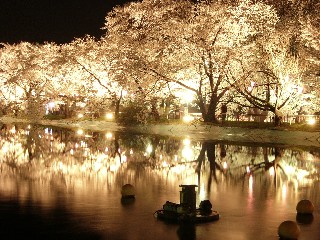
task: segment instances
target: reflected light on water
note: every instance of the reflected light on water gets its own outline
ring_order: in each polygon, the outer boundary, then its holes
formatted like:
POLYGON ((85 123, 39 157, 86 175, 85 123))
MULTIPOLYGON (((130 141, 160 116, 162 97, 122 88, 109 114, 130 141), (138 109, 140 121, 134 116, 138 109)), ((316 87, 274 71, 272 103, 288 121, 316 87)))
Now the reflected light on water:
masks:
POLYGON ((97 172, 100 170, 101 170, 102 166, 103 168, 103 163, 101 161, 97 160, 97 161, 93 163, 93 169, 96 173, 97 172))
POLYGON ((249 177, 249 191, 252 192, 253 190, 253 177, 251 174, 249 177))
MULTIPOLYGON (((107 133, 95 133, 87 131, 88 139, 83 135, 78 135, 76 131, 59 131, 33 127, 29 131, 17 126, 15 134, 10 133, 12 128, 8 127, 1 131, 0 146, 0 194, 2 198, 14 198, 26 205, 32 203, 40 208, 47 209, 58 205, 77 215, 76 219, 95 229, 99 229, 110 238, 116 235, 108 235, 112 231, 123 239, 128 239, 127 231, 131 233, 130 239, 141 239, 146 230, 157 231, 161 228, 172 233, 167 239, 177 239, 176 232, 177 226, 170 226, 151 220, 153 211, 167 201, 179 202, 179 184, 194 184, 200 186, 197 190, 197 201, 209 199, 223 217, 215 224, 196 226, 194 240, 213 234, 216 239, 254 239, 260 232, 263 239, 276 239, 276 231, 263 231, 277 228, 279 222, 295 216, 296 201, 303 196, 310 196, 318 202, 320 151, 305 151, 285 148, 231 145, 225 143, 199 142, 168 137, 139 135, 113 132, 112 139, 106 138, 107 133), (131 205, 121 205, 120 189, 126 183, 131 183, 135 186, 137 195, 136 201, 131 205), (142 228, 143 234, 136 234, 142 228), (248 227, 242 227, 244 221, 248 227)), ((310 234, 320 232, 314 228, 310 234)), ((301 239, 314 239, 306 237, 301 239)))
POLYGON ((163 161, 162 166, 163 168, 167 168, 169 166, 167 162, 165 161, 163 161))
POLYGON ((193 150, 189 147, 191 146, 185 146, 182 151, 182 157, 187 161, 189 161, 193 160, 194 156, 193 155, 193 150))
POLYGON ((306 180, 306 178, 309 174, 309 172, 305 170, 301 169, 298 169, 297 174, 297 179, 298 181, 302 181, 306 180))
POLYGON ((275 170, 273 166, 269 168, 269 174, 270 176, 274 176, 275 172, 275 170))
POLYGON ((295 172, 295 168, 293 166, 287 165, 284 167, 286 174, 291 175, 293 175, 295 172))
POLYGON ((252 211, 254 206, 253 207, 254 201, 253 186, 254 180, 252 175, 250 174, 248 181, 248 209, 252 211))
POLYGON ((282 188, 282 201, 285 202, 287 197, 287 187, 286 183, 283 183, 282 186, 281 190, 282 188))
POLYGON ((206 200, 207 198, 207 192, 206 192, 204 183, 202 183, 199 187, 199 194, 200 200, 206 200))
POLYGON ((121 162, 123 163, 127 162, 127 157, 124 153, 122 156, 121 154, 121 162))
MULTIPOLYGON (((26 143, 26 130, 20 135, 17 131, 13 136, 1 137, 0 165, 2 170, 1 175, 15 176, 12 166, 21 169, 19 173, 34 179, 40 179, 45 182, 49 178, 51 182, 60 181, 57 175, 67 179, 68 184, 73 185, 77 182, 81 182, 84 188, 86 179, 95 179, 97 185, 104 186, 106 182, 113 182, 118 174, 123 173, 128 178, 134 179, 141 174, 137 169, 143 169, 144 174, 150 174, 152 179, 161 179, 170 186, 174 186, 178 182, 182 184, 196 184, 200 186, 199 191, 200 198, 204 199, 208 195, 207 188, 216 191, 218 185, 213 182, 219 183, 220 187, 235 184, 244 180, 244 174, 249 175, 248 184, 249 196, 252 196, 254 179, 259 179, 255 176, 267 171, 268 175, 277 177, 276 181, 281 183, 282 199, 286 197, 288 181, 296 190, 301 186, 309 186, 320 176, 316 175, 318 171, 313 162, 318 159, 309 153, 310 163, 305 164, 306 160, 301 164, 298 159, 293 159, 291 151, 285 152, 278 164, 282 166, 285 176, 279 169, 272 166, 265 170, 265 160, 263 155, 254 155, 255 163, 250 162, 252 158, 248 156, 249 152, 245 147, 226 145, 227 153, 220 165, 220 159, 216 162, 205 159, 201 161, 195 161, 200 153, 202 144, 191 142, 189 138, 181 140, 163 140, 156 144, 150 145, 151 140, 144 141, 144 145, 132 144, 127 145, 120 139, 117 145, 114 140, 108 141, 102 136, 101 140, 84 139, 84 135, 80 136, 76 133, 65 140, 61 139, 61 134, 55 134, 52 130, 46 129, 36 133, 30 132, 32 136, 51 134, 50 152, 47 148, 45 137, 39 138, 38 146, 43 144, 43 152, 38 154, 34 147, 35 143, 31 142, 32 147, 28 149, 26 143), (30 162, 30 153, 39 159, 30 162), (288 156, 292 157, 287 160, 288 156)), ((219 154, 221 149, 217 148, 215 154, 219 154)), ((269 159, 274 156, 267 152, 269 159)), ((12 134, 12 127, 7 130, 12 134)))
POLYGON ((150 154, 151 152, 152 154, 153 149, 151 145, 148 145, 146 151, 146 152, 150 154))
POLYGON ((226 161, 225 161, 222 163, 223 169, 227 169, 228 167, 228 165, 226 161))

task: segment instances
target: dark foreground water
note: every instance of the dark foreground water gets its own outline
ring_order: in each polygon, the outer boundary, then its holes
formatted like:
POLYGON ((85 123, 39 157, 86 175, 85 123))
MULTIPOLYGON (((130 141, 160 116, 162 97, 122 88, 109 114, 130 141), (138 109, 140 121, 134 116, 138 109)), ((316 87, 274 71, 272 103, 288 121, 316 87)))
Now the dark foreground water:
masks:
POLYGON ((279 146, 250 146, 230 144, 219 142, 194 142, 186 137, 181 139, 110 132, 98 133, 64 130, 56 130, 39 126, 24 126, 2 125, 0 143, 0 239, 86 239, 135 240, 148 239, 152 240, 191 239, 241 240, 278 239, 277 229, 281 222, 288 220, 298 221, 301 231, 300 240, 320 240, 320 149, 308 149, 286 148, 279 146), (220 212, 220 221, 195 225, 182 225, 166 223, 156 219, 153 214, 167 201, 179 203, 179 184, 197 184, 197 203, 208 198, 213 205, 213 209, 220 212), (310 219, 297 219, 295 207, 301 199, 310 199, 317 208, 310 219), (120 188, 127 183, 134 185, 137 197, 132 201, 121 201, 120 188))

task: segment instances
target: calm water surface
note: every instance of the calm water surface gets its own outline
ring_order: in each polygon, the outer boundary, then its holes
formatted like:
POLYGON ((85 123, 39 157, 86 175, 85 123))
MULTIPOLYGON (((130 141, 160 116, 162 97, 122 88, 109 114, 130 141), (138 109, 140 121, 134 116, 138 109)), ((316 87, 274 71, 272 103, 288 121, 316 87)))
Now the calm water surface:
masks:
POLYGON ((278 239, 277 229, 281 222, 288 220, 298 221, 301 229, 300 239, 309 240, 320 240, 320 149, 285 148, 280 146, 266 146, 232 145, 221 142, 195 142, 187 137, 181 139, 157 136, 146 136, 116 132, 106 132, 100 133, 54 129, 38 126, 1 125, 0 180, 0 225, 1 239, 101 239, 116 240, 165 239, 170 240, 181 239, 254 240, 258 239, 271 240, 278 239), (179 203, 179 184, 197 184, 197 203, 208 198, 213 205, 213 209, 220 213, 220 221, 195 225, 181 225, 169 224, 158 220, 152 215, 168 201, 179 203), (302 199, 310 199, 316 208, 312 219, 302 220, 296 218, 296 205, 302 199), (121 201, 121 187, 128 183, 134 185, 137 197, 132 201, 121 201))

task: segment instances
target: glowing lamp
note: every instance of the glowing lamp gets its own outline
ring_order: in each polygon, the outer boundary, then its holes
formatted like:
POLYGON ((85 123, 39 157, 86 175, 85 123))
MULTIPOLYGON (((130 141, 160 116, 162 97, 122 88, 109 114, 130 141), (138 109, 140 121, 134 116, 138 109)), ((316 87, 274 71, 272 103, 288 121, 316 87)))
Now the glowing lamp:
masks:
POLYGON ((190 115, 186 115, 183 117, 183 121, 186 122, 190 122, 194 120, 194 117, 190 115))
POLYGON ((111 132, 107 132, 109 133, 105 133, 107 134, 105 135, 107 139, 111 139, 113 135, 112 134, 111 132))
POLYGON ((107 121, 108 120, 112 120, 113 118, 113 114, 111 113, 107 113, 106 116, 107 121))
POLYGON ((81 129, 78 129, 77 132, 78 135, 81 135, 85 132, 81 129))
POLYGON ((189 138, 187 138, 183 140, 183 143, 185 146, 189 146, 191 142, 189 138))
POLYGON ((153 149, 151 145, 148 145, 146 150, 148 154, 149 152, 149 154, 152 153, 153 149))
POLYGON ((314 125, 316 122, 315 118, 309 118, 307 121, 308 124, 310 125, 314 125))

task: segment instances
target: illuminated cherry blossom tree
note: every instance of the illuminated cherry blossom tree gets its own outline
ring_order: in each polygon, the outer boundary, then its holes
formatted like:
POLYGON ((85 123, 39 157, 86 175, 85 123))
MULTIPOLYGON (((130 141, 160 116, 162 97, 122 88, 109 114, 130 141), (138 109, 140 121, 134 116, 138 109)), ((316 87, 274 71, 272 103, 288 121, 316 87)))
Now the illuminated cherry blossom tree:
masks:
MULTIPOLYGON (((130 19, 130 14, 135 13, 139 19, 140 11, 144 11, 138 3, 132 3, 124 7, 120 7, 116 8, 107 16, 106 21, 105 29, 107 29, 107 33, 103 40, 109 46, 113 56, 118 60, 115 63, 114 67, 118 69, 123 73, 122 80, 118 78, 116 81, 128 87, 130 96, 132 103, 143 107, 142 110, 141 117, 145 118, 149 109, 155 109, 158 99, 164 99, 170 96, 167 85, 151 70, 148 67, 148 61, 151 60, 148 54, 155 55, 152 59, 155 60, 156 52, 158 48, 158 44, 154 46, 152 42, 143 41, 142 36, 151 37, 151 32, 147 33, 148 29, 139 27, 139 24, 144 24, 145 19, 140 19, 140 22, 134 22, 134 19, 130 19)), ((157 23, 148 22, 154 25, 157 23)))
POLYGON ((43 105, 46 100, 46 95, 48 91, 48 83, 49 81, 45 70, 52 68, 51 64, 58 52, 55 44, 48 43, 46 44, 34 44, 23 42, 22 43, 10 45, 6 43, 1 51, 0 70, 1 68, 1 78, 2 84, 5 88, 6 93, 2 94, 8 102, 15 103, 21 103, 21 107, 20 110, 24 109, 26 116, 31 118, 36 119, 42 116, 44 111, 43 105))
POLYGON ((47 71, 48 78, 52 87, 50 93, 48 97, 51 103, 58 104, 60 103, 60 107, 55 105, 52 107, 56 108, 56 107, 60 110, 60 114, 67 118, 74 116, 76 110, 87 111, 84 107, 85 107, 87 102, 92 100, 90 96, 94 95, 93 91, 92 82, 88 80, 90 77, 90 75, 84 72, 81 66, 77 65, 70 61, 66 56, 66 52, 69 52, 69 47, 64 46, 60 46, 58 58, 52 63, 52 69, 47 71))
POLYGON ((69 118, 76 102, 83 102, 83 111, 101 113, 113 106, 117 119, 122 105, 138 107, 140 120, 153 119, 158 120, 160 115, 159 106, 166 108, 166 115, 173 106, 174 98, 186 103, 196 102, 205 122, 218 122, 220 109, 223 104, 228 104, 228 109, 239 105, 256 108, 273 113, 277 124, 283 115, 296 113, 300 107, 307 107, 311 111, 318 111, 320 51, 319 34, 319 21, 320 3, 315 0, 291 1, 261 0, 257 1, 243 0, 232 1, 184 0, 143 0, 116 7, 107 15, 104 28, 106 32, 105 36, 98 40, 88 36, 60 46, 51 43, 37 44, 23 42, 18 44, 2 44, 0 50, 0 92, 1 108, 4 114, 12 110, 16 113, 24 113, 34 120, 43 116, 46 103, 61 98, 65 101, 65 116, 69 118))
MULTIPOLYGON (((300 42, 302 55, 301 57, 306 66, 306 70, 305 74, 309 82, 310 88, 314 91, 314 95, 319 99, 319 92, 320 62, 320 19, 319 15, 320 11, 320 2, 310 0, 302 13, 302 17, 300 19, 301 29, 300 38, 300 42)), ((319 102, 316 103, 319 105, 319 102)))
POLYGON ((298 60, 288 54, 288 43, 284 37, 275 32, 262 46, 260 45, 256 53, 257 59, 253 58, 251 62, 250 61, 243 65, 244 60, 239 63, 242 68, 241 74, 234 71, 230 71, 233 81, 234 82, 230 82, 247 101, 253 106, 261 110, 274 113, 276 125, 280 124, 281 119, 284 115, 299 109, 299 104, 306 96, 302 94, 304 89, 302 81, 302 72, 299 66, 298 60), (248 66, 251 63, 251 67, 248 66))
POLYGON ((76 68, 80 68, 83 72, 82 75, 86 75, 87 80, 92 85, 91 89, 87 89, 87 95, 91 92, 95 93, 90 98, 90 102, 93 103, 95 95, 99 97, 95 100, 103 99, 103 102, 95 101, 99 104, 93 108, 103 105, 105 105, 105 110, 112 106, 114 108, 115 118, 117 119, 119 114, 121 102, 122 102, 127 93, 130 88, 126 81, 126 77, 121 67, 117 64, 120 60, 113 55, 112 48, 112 43, 106 41, 106 40, 97 41, 93 38, 88 36, 86 38, 80 39, 76 39, 67 46, 67 57, 76 68))
POLYGON ((296 114, 301 107, 307 107, 310 114, 317 109, 317 99, 315 77, 311 74, 317 68, 309 62, 315 63, 317 52, 313 49, 315 40, 312 47, 312 37, 317 37, 314 32, 310 34, 311 29, 307 30, 310 24, 301 24, 311 19, 316 20, 315 16, 311 16, 310 6, 317 8, 316 6, 310 5, 310 1, 282 1, 281 4, 277 1, 268 1, 277 8, 277 13, 280 19, 276 26, 275 30, 270 35, 260 39, 256 43, 255 48, 248 50, 248 55, 255 54, 258 58, 245 57, 248 63, 245 67, 245 60, 240 60, 243 70, 242 75, 235 88, 248 100, 249 104, 261 110, 273 112, 278 125, 280 119, 283 115, 296 114))
POLYGON ((218 107, 223 101, 227 101, 227 94, 231 86, 227 81, 226 70, 234 52, 241 51, 242 44, 249 38, 266 31, 273 26, 277 18, 271 8, 263 4, 252 4, 247 1, 242 1, 239 6, 232 7, 220 3, 206 2, 202 1, 195 4, 188 1, 150 1, 146 0, 139 3, 134 3, 114 9, 106 18, 106 33, 115 37, 119 46, 126 46, 127 56, 132 62, 137 70, 147 75, 151 82, 162 82, 173 92, 182 91, 195 97, 205 122, 217 122, 216 114, 218 107))

